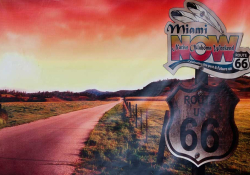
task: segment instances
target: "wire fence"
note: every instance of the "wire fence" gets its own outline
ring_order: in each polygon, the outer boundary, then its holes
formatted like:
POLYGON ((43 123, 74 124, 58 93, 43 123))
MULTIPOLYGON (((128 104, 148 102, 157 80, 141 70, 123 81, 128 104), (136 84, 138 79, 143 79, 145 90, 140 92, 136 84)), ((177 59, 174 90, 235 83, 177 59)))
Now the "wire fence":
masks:
MULTIPOLYGON (((124 100, 123 109, 126 116, 132 118, 132 122, 133 120, 135 123, 135 127, 141 130, 142 137, 145 132, 145 142, 148 143, 149 130, 149 126, 148 122, 149 114, 148 109, 145 110, 139 109, 137 104, 133 105, 124 98, 124 100)), ((161 133, 160 141, 158 149, 157 160, 157 164, 163 164, 165 146, 166 146, 165 142, 165 138, 164 133, 169 117, 169 112, 167 109, 165 112, 164 120, 161 133)))
POLYGON ((135 123, 135 127, 139 129, 140 129, 142 134, 145 133, 146 140, 146 144, 148 140, 148 110, 144 110, 144 112, 142 109, 138 109, 138 105, 137 104, 133 105, 130 104, 132 103, 125 100, 127 99, 124 99, 124 102, 123 109, 126 116, 132 118, 135 123))

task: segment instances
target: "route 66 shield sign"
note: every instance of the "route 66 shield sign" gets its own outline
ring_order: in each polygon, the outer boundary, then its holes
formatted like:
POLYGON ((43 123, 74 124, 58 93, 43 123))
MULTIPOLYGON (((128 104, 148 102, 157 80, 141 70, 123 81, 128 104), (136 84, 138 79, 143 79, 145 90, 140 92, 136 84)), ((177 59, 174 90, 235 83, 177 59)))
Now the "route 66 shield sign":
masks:
POLYGON ((234 120, 234 111, 236 106, 239 101, 238 97, 233 92, 224 81, 217 86, 209 86, 202 83, 190 88, 188 88, 180 84, 175 88, 167 99, 170 109, 170 117, 165 132, 165 136, 166 144, 170 152, 177 157, 183 158, 193 163, 198 167, 208 162, 225 160, 230 157, 237 146, 238 140, 238 132, 234 120))

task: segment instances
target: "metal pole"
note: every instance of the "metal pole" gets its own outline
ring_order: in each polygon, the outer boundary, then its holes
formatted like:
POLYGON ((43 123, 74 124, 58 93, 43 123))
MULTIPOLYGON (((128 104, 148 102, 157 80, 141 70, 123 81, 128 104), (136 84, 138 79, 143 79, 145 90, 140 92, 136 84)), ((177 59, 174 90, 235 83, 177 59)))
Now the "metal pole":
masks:
MULTIPOLYGON (((208 74, 207 74, 203 72, 202 73, 202 69, 198 69, 200 70, 195 70, 195 84, 199 84, 197 83, 202 82, 207 85, 208 83, 208 74)), ((199 167, 196 167, 193 163, 192 166, 192 175, 205 175, 205 164, 199 167)))
POLYGON ((162 131, 160 140, 158 152, 157 157, 157 163, 158 165, 162 165, 164 157, 165 143, 166 145, 165 138, 165 129, 167 125, 169 117, 169 112, 168 109, 165 113, 163 127, 162 126, 162 131))
POLYGON ((197 83, 202 82, 207 85, 208 83, 208 74, 201 71, 203 70, 201 69, 197 70, 195 70, 195 84, 199 84, 197 83))
POLYGON ((205 175, 205 164, 200 166, 201 167, 196 167, 196 165, 192 164, 192 175, 205 175))

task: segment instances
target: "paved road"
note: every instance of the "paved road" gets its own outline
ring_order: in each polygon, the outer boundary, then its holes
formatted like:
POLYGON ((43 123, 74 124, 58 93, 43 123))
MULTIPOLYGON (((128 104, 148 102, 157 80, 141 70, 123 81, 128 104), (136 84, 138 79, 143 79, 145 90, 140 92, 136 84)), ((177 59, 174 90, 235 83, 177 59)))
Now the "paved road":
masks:
POLYGON ((108 110, 120 102, 112 102, 112 103, 91 108, 73 112, 49 118, 50 119, 41 120, 27 124, 0 130, 0 174, 3 175, 57 175, 71 174, 75 168, 71 164, 77 161, 80 150, 84 145, 84 141, 86 141, 91 131, 97 123, 100 117, 108 110))

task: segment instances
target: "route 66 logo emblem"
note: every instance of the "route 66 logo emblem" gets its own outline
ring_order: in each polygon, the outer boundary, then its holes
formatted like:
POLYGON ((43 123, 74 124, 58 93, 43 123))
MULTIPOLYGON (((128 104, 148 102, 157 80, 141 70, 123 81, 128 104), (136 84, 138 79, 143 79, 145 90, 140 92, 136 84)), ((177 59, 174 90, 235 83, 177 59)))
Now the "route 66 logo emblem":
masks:
POLYGON ((234 60, 233 65, 234 69, 241 70, 247 70, 249 67, 249 53, 247 52, 235 52, 234 55, 234 60))

